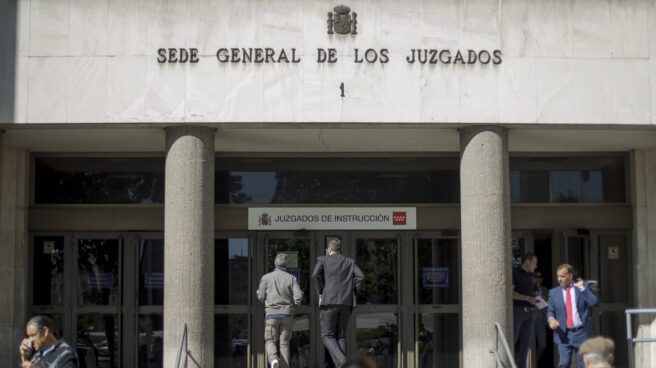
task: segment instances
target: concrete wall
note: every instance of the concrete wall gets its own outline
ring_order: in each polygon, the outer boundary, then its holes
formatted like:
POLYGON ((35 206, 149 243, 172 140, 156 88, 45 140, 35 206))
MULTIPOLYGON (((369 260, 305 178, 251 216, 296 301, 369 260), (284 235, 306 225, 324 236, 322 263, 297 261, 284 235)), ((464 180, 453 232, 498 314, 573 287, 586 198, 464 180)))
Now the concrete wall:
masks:
MULTIPOLYGON (((633 161, 634 181, 633 185, 634 201, 634 212, 635 224, 633 238, 634 255, 636 272, 634 277, 636 301, 636 308, 656 308, 656 174, 656 150, 636 150, 633 154, 633 161)), ((656 365, 656 343, 646 344, 638 344, 635 350, 636 354, 635 367, 652 367, 656 365)), ((656 315, 648 315, 638 319, 639 323, 637 336, 656 338, 656 315)))
POLYGON ((15 88, 1 93, 12 98, 15 114, 0 111, 0 123, 177 122, 397 122, 635 124, 656 124, 656 0, 466 0, 354 0, 345 4, 358 14, 358 35, 327 35, 326 28, 327 13, 338 3, 313 0, 268 1, 264 0, 158 0, 0 0, 4 5, 17 1, 15 74, 15 88), (503 50, 502 65, 409 65, 404 58, 413 47, 458 50, 503 50), (218 47, 251 47, 296 48, 303 62, 295 64, 219 64, 215 56, 218 47), (197 64, 158 64, 156 52, 161 47, 197 47, 202 57, 197 64), (354 49, 388 48, 390 61, 386 64, 353 63, 354 49), (332 64, 317 64, 317 48, 337 48, 339 62, 332 64), (344 82, 346 97, 340 97, 339 85, 344 82))
POLYGON ((27 235, 28 161, 29 156, 26 151, 6 148, 2 152, 2 172, 0 190, 0 360, 3 366, 12 367, 19 365, 18 352, 17 348, 24 334, 24 324, 26 320, 27 300, 27 263, 28 239, 27 235))

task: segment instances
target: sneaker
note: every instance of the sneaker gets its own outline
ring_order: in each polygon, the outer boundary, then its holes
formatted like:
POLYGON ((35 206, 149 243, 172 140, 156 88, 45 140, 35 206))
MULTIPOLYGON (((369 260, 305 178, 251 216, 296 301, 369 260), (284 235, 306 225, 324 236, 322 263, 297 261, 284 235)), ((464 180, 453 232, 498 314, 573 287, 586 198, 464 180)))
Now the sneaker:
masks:
POLYGON ((280 368, 280 363, 278 359, 274 359, 271 363, 271 368, 280 368))

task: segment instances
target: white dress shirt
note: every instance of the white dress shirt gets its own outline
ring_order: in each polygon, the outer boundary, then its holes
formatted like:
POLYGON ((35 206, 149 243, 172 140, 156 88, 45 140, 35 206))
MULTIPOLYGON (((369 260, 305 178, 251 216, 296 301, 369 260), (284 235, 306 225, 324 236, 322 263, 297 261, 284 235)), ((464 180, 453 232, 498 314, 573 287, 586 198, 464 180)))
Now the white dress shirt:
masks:
MULTIPOLYGON (((570 284, 569 293, 570 291, 571 298, 573 318, 573 328, 577 328, 582 326, 583 324, 580 318, 576 304, 576 296, 575 289, 576 287, 572 284, 570 284)), ((566 290, 563 286, 562 290, 563 296, 563 300, 566 307, 566 290)), ((581 287, 580 291, 584 291, 586 289, 581 287)))

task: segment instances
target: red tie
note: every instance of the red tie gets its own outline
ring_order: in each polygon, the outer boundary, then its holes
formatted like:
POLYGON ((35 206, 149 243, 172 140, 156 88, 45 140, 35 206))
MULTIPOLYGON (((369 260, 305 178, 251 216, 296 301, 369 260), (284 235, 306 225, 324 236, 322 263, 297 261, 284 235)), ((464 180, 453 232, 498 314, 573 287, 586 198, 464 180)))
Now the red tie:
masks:
POLYGON ((570 291, 570 286, 565 287, 566 295, 566 327, 570 329, 574 327, 573 317, 572 304, 571 296, 570 291))

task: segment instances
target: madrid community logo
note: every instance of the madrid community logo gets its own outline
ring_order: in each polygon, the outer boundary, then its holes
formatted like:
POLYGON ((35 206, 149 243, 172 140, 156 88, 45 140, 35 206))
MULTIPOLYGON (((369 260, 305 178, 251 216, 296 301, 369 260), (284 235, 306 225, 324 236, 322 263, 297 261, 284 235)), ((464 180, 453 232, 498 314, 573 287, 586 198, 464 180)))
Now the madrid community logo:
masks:
POLYGON ((393 211, 392 216, 393 225, 406 225, 407 223, 407 215, 406 211, 393 211))

